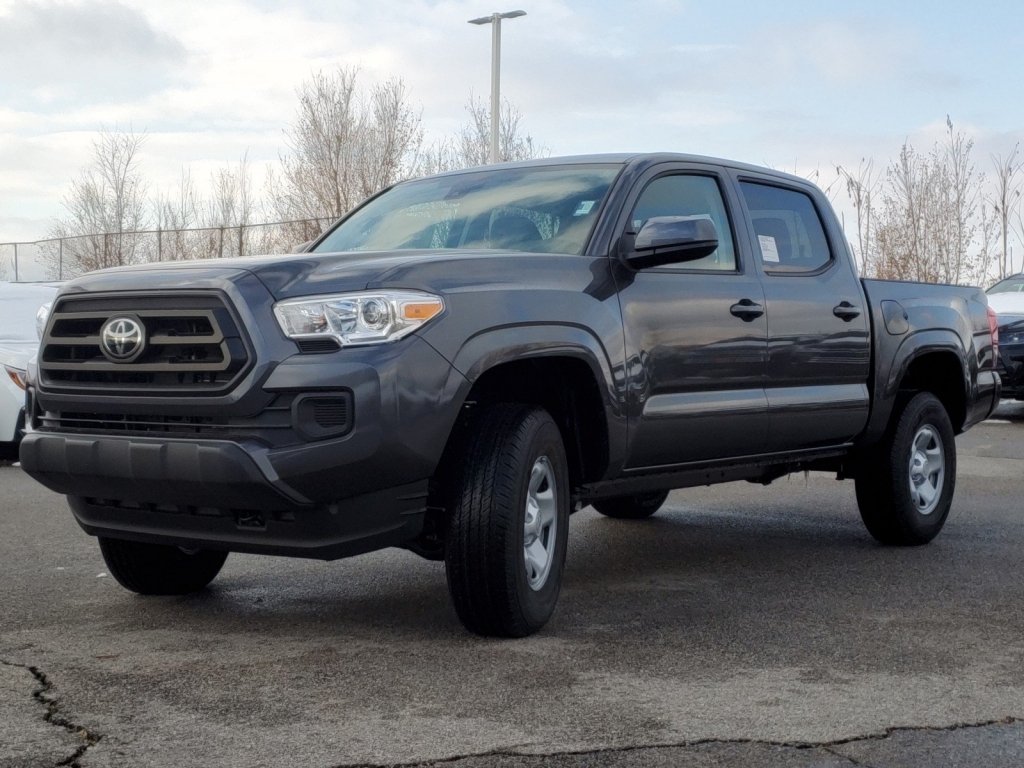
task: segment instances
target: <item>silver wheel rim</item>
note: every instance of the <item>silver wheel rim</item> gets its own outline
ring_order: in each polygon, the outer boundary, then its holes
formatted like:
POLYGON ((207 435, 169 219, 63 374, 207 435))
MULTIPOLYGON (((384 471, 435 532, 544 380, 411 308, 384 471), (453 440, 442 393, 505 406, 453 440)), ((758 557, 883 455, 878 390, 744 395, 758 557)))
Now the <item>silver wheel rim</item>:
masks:
POLYGON ((544 587, 550 573, 555 557, 555 549, 557 545, 557 488, 553 469, 547 457, 542 456, 536 460, 531 470, 526 498, 526 505, 524 527, 524 558, 528 583, 532 590, 539 591, 544 587))
POLYGON ((930 515, 938 506, 944 483, 945 465, 942 440, 935 428, 930 425, 924 425, 917 430, 912 442, 909 463, 909 483, 911 498, 917 511, 922 515, 930 515))

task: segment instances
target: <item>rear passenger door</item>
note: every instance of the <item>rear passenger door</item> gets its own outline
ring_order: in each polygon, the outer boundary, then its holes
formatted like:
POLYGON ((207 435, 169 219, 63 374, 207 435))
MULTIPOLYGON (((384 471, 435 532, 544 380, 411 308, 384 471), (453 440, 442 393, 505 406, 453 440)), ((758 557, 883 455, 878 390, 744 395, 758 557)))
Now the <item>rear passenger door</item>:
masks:
POLYGON ((768 178, 739 175, 737 181, 746 211, 756 259, 761 270, 767 314, 768 353, 766 379, 769 418, 767 448, 773 452, 807 449, 848 442, 864 428, 868 417, 869 399, 867 386, 870 369, 870 334, 863 290, 833 216, 822 216, 820 192, 768 178))

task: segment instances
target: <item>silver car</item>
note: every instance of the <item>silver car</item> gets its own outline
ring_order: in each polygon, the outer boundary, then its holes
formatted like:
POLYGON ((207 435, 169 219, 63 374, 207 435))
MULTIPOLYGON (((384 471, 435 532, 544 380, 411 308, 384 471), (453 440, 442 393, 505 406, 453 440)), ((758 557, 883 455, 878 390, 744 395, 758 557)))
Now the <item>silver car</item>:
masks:
POLYGON ((28 362, 37 352, 39 344, 37 321, 40 311, 52 301, 57 291, 57 285, 40 283, 14 283, 0 282, 0 363, 2 370, 0 381, 0 459, 15 459, 24 424, 25 375, 28 362))

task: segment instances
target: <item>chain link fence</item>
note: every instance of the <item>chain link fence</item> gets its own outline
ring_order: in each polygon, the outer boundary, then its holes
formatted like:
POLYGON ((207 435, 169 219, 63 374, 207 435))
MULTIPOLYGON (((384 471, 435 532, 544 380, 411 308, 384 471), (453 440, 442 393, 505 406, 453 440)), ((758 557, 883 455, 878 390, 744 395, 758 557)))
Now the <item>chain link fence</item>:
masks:
POLYGON ((87 272, 108 267, 164 261, 181 261, 262 254, 295 252, 298 246, 318 236, 333 222, 333 217, 234 226, 179 229, 162 229, 53 238, 29 242, 0 243, 0 280, 18 282, 65 280, 87 272))

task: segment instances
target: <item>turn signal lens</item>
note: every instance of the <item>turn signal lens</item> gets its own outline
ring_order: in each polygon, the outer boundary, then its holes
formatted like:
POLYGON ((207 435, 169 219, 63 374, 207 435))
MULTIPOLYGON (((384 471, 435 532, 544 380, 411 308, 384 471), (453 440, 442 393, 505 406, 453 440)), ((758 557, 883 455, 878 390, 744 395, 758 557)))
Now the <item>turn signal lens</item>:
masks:
POLYGON ((4 364, 4 369, 10 379, 19 389, 24 390, 26 389, 26 375, 25 371, 5 365, 4 364))
POLYGON ((402 305, 402 317, 407 320, 425 321, 430 319, 441 312, 443 308, 443 304, 439 298, 428 302, 407 302, 402 305))

